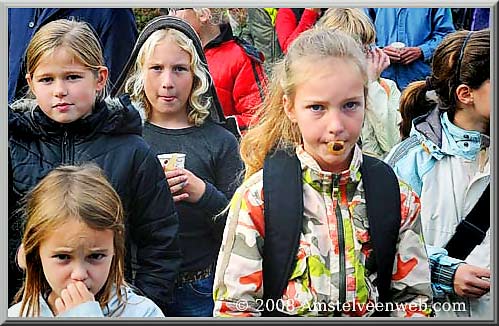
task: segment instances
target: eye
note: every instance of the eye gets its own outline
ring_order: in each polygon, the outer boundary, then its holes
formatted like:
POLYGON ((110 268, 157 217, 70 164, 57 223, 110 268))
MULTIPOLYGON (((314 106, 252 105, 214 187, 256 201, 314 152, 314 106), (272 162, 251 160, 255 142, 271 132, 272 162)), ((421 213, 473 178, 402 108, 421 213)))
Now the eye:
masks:
POLYGON ((148 69, 155 71, 162 71, 162 67, 159 65, 154 65, 152 66, 148 69))
POLYGON ((51 256, 57 260, 62 261, 66 261, 70 259, 70 255, 66 254, 58 254, 51 256))
POLYGON ((81 75, 75 74, 71 74, 67 76, 67 79, 70 80, 74 80, 81 79, 82 77, 81 75))
POLYGON ((321 112, 325 110, 324 106, 322 105, 316 104, 312 104, 314 105, 310 105, 306 107, 311 110, 313 112, 321 112))
POLYGON ((99 261, 106 257, 106 255, 101 253, 93 253, 88 256, 89 259, 95 261, 99 261))
POLYGON ((178 66, 174 66, 173 69, 174 72, 179 72, 188 71, 188 68, 186 66, 180 65, 178 66))
POLYGON ((347 111, 354 111, 358 109, 361 105, 361 103, 359 102, 355 102, 351 101, 344 104, 343 108, 347 111))
POLYGON ((38 79, 38 82, 43 83, 49 83, 54 80, 53 79, 52 77, 46 77, 38 79))

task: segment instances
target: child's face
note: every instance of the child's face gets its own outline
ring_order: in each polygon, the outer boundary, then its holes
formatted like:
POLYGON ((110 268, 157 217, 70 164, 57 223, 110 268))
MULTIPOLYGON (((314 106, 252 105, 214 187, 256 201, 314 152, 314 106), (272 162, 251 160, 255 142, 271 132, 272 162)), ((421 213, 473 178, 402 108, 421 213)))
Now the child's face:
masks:
POLYGON ((183 120, 187 120, 187 107, 188 101, 193 85, 193 73, 191 70, 189 53, 183 50, 171 39, 165 39, 156 45, 152 54, 144 61, 144 87, 146 96, 152 107, 152 118, 162 116, 166 116, 183 120))
POLYGON ((490 80, 486 80, 478 89, 472 91, 473 93, 473 100, 475 108, 476 113, 478 114, 481 119, 490 120, 490 104, 491 100, 490 95, 490 80))
POLYGON ((76 60, 73 55, 63 47, 59 47, 52 54, 43 56, 33 74, 27 74, 26 78, 31 90, 35 96, 38 104, 44 113, 53 120, 60 123, 69 123, 85 117, 91 113, 93 108, 97 92, 102 90, 105 86, 107 75, 107 69, 103 67, 99 69, 97 78, 91 70, 76 60))
POLYGON ((83 222, 81 222, 74 218, 69 218, 67 222, 48 234, 44 241, 42 241, 39 250, 41 260, 45 277, 54 293, 59 297, 62 290, 67 288, 70 283, 74 283, 78 281, 82 281, 93 295, 97 294, 103 287, 108 277, 114 253, 114 247, 113 242, 114 236, 112 230, 96 230, 89 227, 83 222))
POLYGON ((365 104, 364 93, 364 80, 357 66, 349 60, 334 58, 327 58, 317 62, 303 61, 300 69, 302 74, 298 75, 298 80, 304 80, 295 87, 294 107, 290 98, 284 95, 283 100, 286 113, 292 122, 297 123, 302 135, 304 148, 318 163, 322 170, 337 173, 348 169, 353 152, 352 151, 359 137, 363 121, 365 104), (340 154, 333 154, 328 151, 328 143, 334 141, 344 141, 344 151, 340 154))

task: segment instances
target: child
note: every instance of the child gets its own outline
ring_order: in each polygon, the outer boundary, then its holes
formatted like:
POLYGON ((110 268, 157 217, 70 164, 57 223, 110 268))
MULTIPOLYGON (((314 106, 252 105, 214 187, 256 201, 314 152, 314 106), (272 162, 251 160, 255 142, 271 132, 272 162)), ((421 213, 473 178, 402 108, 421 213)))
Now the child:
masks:
POLYGON ((78 166, 61 166, 54 169, 28 193, 23 211, 26 218, 26 225, 22 243, 25 257, 26 277, 22 288, 15 297, 18 303, 8 309, 8 317, 98 317, 111 316, 134 317, 163 317, 161 310, 150 300, 134 293, 124 280, 125 237, 123 219, 123 209, 120 198, 99 168, 93 164, 78 166))
POLYGON ((385 157, 392 147, 400 142, 399 126, 401 118, 398 108, 400 97, 400 93, 394 81, 380 77, 381 72, 391 63, 388 57, 380 48, 369 48, 376 40, 376 33, 373 25, 369 18, 360 8, 334 8, 328 10, 318 23, 321 27, 341 30, 358 40, 366 53, 368 61, 368 74, 369 78, 367 99, 364 123, 361 133, 362 151, 366 154, 381 158, 385 157))
POLYGON ((264 58, 261 52, 246 42, 234 37, 228 19, 226 10, 222 8, 171 8, 170 14, 186 20, 198 34, 205 52, 209 67, 223 111, 226 116, 235 116, 240 130, 244 132, 251 123, 255 113, 255 107, 262 102, 266 80, 263 64, 264 58))
MULTIPOLYGON (((168 305, 166 312, 167 316, 212 316, 213 306, 212 290, 214 268, 225 224, 225 217, 217 216, 227 205, 238 185, 239 176, 242 172, 243 165, 239 155, 239 145, 235 136, 210 118, 216 112, 213 98, 208 95, 214 91, 200 41, 195 32, 185 21, 175 17, 165 16, 151 21, 144 29, 135 48, 136 60, 135 68, 126 84, 125 89, 144 109, 145 120, 143 136, 156 154, 169 153, 186 153, 185 168, 165 171, 168 182, 175 201, 180 220, 179 234, 183 260, 172 301, 168 305)), ((217 121, 221 121, 224 117, 218 117, 217 121)))
POLYGON ((490 182, 489 139, 490 113, 490 29, 472 32, 462 31, 449 34, 436 49, 432 63, 432 72, 426 81, 420 81, 410 84, 403 93, 402 112, 425 114, 407 122, 412 124, 411 136, 392 150, 386 159, 400 178, 408 182, 420 196, 422 225, 432 269, 432 285, 435 297, 441 300, 462 304, 466 309, 459 311, 437 312, 437 317, 467 316, 493 319, 493 308, 490 296, 491 255, 490 212, 489 186, 490 182))
MULTIPOLYGON (((123 203, 127 228, 125 269, 126 277, 160 306, 164 303, 173 284, 181 259, 177 243, 178 220, 174 207, 174 203, 162 169, 155 155, 141 136, 141 122, 139 114, 126 97, 113 100, 103 100, 108 72, 103 63, 102 50, 98 39, 86 23, 66 20, 57 20, 44 25, 33 37, 27 49, 26 63, 27 69, 26 78, 35 99, 16 102, 9 112, 9 145, 12 168, 13 187, 11 195, 18 199, 24 195, 54 168, 62 164, 93 162, 103 169, 110 182, 120 196, 123 203)), ((20 217, 14 215, 9 217, 9 249, 12 262, 20 240, 19 225, 20 217)), ((9 281, 10 290, 16 291, 19 287, 15 278, 9 281)), ((13 267, 9 272, 9 278, 19 276, 20 272, 13 267)))
MULTIPOLYGON (((388 312, 395 316, 429 315, 426 304, 431 302, 431 293, 428 264, 419 224, 419 200, 405 183, 400 182, 391 174, 399 201, 397 223, 391 232, 378 236, 394 239, 392 263, 387 266, 372 267, 373 256, 383 257, 391 254, 387 252, 373 252, 371 242, 375 235, 370 229, 371 219, 367 219, 363 165, 365 160, 374 161, 378 166, 383 165, 382 161, 362 155, 357 143, 363 121, 367 84, 366 59, 357 43, 345 33, 328 29, 313 29, 304 32, 292 43, 282 63, 277 65, 273 75, 269 97, 265 101, 260 122, 242 138, 241 153, 246 166, 246 178, 232 199, 216 270, 214 287, 215 305, 214 316, 260 316, 263 311, 275 315, 276 310, 286 316, 369 316, 375 312, 369 306, 378 302, 379 287, 376 270, 381 274, 381 267, 388 270, 387 292, 393 292, 393 298, 388 300, 400 304, 400 308, 388 312), (289 246, 298 246, 285 281, 276 298, 266 301, 267 292, 272 285, 268 283, 265 267, 278 256, 263 255, 275 244, 267 241, 274 236, 269 231, 267 212, 276 202, 264 202, 268 189, 264 189, 264 183, 274 181, 265 178, 265 166, 272 150, 278 152, 291 146, 291 153, 298 161, 299 179, 304 181, 300 187, 304 214, 300 217, 298 237, 289 246)), ((292 216, 288 215, 281 224, 269 227, 274 233, 285 227, 292 216)), ((291 205, 287 192, 274 193, 278 199, 291 205)), ((368 209, 375 204, 367 202, 368 209)), ((290 237, 283 233, 282 239, 290 237)), ((385 171, 392 171, 387 165, 385 171)))

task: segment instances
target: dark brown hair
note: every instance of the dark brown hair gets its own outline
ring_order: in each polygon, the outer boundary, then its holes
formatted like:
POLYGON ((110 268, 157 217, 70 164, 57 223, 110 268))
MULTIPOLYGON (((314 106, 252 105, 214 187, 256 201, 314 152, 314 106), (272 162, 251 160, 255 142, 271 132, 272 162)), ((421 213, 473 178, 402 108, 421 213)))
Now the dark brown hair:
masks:
POLYGON ((407 138, 410 132, 413 119, 430 111, 438 103, 440 108, 448 110, 451 121, 458 107, 456 91, 457 87, 462 84, 466 85, 473 89, 478 89, 486 81, 490 79, 490 29, 485 29, 478 31, 458 31, 447 35, 435 50, 432 60, 432 72, 426 81, 417 81, 412 83, 403 91, 400 101, 400 111, 402 116, 401 133, 403 138, 407 138), (435 91, 436 98, 430 100, 427 96, 427 91, 435 91))

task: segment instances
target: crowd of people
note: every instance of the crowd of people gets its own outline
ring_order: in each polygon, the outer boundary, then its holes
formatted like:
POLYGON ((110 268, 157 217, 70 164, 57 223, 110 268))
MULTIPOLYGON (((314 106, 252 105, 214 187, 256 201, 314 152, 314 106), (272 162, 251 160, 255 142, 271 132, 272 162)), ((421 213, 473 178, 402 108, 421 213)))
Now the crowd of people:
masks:
POLYGON ((490 205, 490 43, 489 12, 483 9, 413 8, 165 8, 139 32, 132 9, 49 9, 9 8, 9 317, 243 317, 248 316, 391 317, 466 317, 492 319, 490 205), (185 160, 180 168, 159 161, 158 154, 182 155, 185 160))

